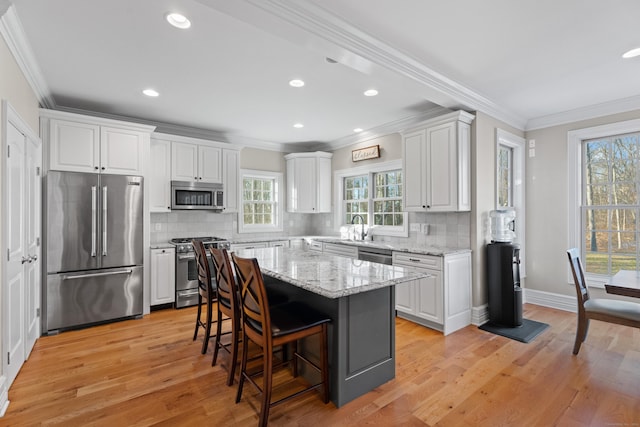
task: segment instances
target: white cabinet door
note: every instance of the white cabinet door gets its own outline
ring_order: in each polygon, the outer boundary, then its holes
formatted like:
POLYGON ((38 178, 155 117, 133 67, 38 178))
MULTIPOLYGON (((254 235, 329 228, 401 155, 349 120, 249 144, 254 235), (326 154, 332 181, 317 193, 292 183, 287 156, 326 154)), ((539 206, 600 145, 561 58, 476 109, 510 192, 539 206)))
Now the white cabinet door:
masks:
POLYGON ((313 158, 298 158, 291 160, 293 163, 293 180, 288 176, 287 178, 291 185, 291 190, 289 193, 293 212, 306 213, 314 213, 316 209, 316 194, 317 190, 316 183, 316 160, 313 158))
POLYGON ((452 122, 426 129, 426 145, 427 149, 426 158, 426 170, 428 174, 426 181, 426 192, 427 210, 434 212, 438 211, 445 212, 456 211, 458 186, 457 173, 457 155, 456 122, 452 122))
POLYGON ((416 281, 415 296, 416 299, 415 314, 422 318, 438 323, 443 323, 443 285, 442 272, 437 270, 422 270, 434 276, 416 281))
POLYGON ((424 164, 426 146, 425 131, 424 130, 403 136, 404 146, 403 165, 405 194, 404 195, 405 211, 424 211, 426 208, 426 192, 425 187, 426 181, 424 164))
POLYGON ((396 310, 404 313, 413 314, 414 310, 413 303, 414 299, 413 295, 415 286, 420 282, 418 280, 408 282, 399 284, 396 285, 396 290, 395 294, 396 300, 396 310))
POLYGON ((126 175, 141 175, 143 170, 144 138, 141 132, 111 127, 102 126, 100 133, 100 169, 102 173, 126 175))
POLYGON ((239 204, 240 179, 239 174, 240 152, 236 150, 232 150, 222 149, 223 161, 222 165, 224 190, 224 202, 225 212, 238 212, 239 204))
POLYGON ((175 298, 175 248, 164 248, 162 249, 151 249, 151 276, 150 274, 151 285, 150 306, 174 302, 175 298))
POLYGON ((316 180, 317 192, 316 196, 317 200, 316 212, 321 213, 325 212, 326 213, 331 212, 331 176, 332 166, 331 159, 319 157, 317 160, 317 171, 316 180))
POLYGON ((171 145, 170 141, 152 139, 150 144, 149 181, 148 186, 149 190, 150 212, 169 212, 171 208, 171 145))
POLYGON ((191 181, 198 180, 198 145, 178 142, 172 142, 171 155, 171 179, 179 181, 191 181))
POLYGON ((99 172, 100 154, 100 128, 98 125, 60 120, 51 119, 49 124, 50 164, 50 170, 97 173, 99 172))
POLYGON ((222 170, 221 166, 222 162, 222 150, 217 147, 202 145, 198 145, 198 177, 200 182, 218 183, 222 183, 222 170))

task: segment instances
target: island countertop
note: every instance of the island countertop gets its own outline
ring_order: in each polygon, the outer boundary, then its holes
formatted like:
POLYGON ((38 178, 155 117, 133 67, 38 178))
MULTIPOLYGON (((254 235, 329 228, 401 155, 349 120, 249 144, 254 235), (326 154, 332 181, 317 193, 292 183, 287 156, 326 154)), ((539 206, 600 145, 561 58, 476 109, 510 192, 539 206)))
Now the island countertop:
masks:
POLYGON ((328 298, 339 298, 386 287, 430 276, 429 274, 412 270, 407 268, 382 264, 359 260, 312 251, 304 251, 280 247, 267 248, 245 249, 234 251, 239 257, 250 258, 256 258, 263 274, 267 275, 328 298))

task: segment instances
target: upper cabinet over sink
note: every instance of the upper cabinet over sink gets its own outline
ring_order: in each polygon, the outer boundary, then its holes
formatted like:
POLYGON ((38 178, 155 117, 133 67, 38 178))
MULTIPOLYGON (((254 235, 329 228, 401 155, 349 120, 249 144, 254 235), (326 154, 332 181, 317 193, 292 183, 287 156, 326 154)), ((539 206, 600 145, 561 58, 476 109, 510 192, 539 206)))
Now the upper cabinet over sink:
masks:
POLYGON ((331 212, 331 162, 332 154, 324 152, 310 152, 306 153, 294 153, 286 155, 287 195, 287 212, 308 213, 322 213, 331 212))
POLYGON ((463 111, 457 111, 424 122, 402 133, 403 147, 403 161, 405 193, 404 199, 405 211, 436 212, 470 211, 471 207, 470 198, 470 126, 475 116, 463 111))
POLYGON ((130 175, 142 175, 144 170, 144 149, 155 127, 58 111, 42 109, 41 114, 41 134, 45 145, 48 149, 49 169, 65 171, 130 175))

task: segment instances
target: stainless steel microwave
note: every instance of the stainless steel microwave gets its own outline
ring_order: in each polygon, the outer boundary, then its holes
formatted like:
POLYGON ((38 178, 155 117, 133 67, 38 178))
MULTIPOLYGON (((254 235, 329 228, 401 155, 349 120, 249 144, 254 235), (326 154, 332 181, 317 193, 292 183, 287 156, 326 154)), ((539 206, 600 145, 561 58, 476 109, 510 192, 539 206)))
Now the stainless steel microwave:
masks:
POLYGON ((223 191, 223 184, 219 183, 209 183, 185 181, 171 181, 171 193, 172 197, 171 210, 205 210, 222 211, 224 208, 223 191))

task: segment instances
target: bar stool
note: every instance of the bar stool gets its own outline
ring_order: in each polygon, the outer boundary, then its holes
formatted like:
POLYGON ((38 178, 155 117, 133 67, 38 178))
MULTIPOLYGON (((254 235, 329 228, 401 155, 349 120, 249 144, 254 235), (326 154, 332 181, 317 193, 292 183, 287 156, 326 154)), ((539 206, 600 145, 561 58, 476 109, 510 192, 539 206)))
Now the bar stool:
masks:
POLYGON ((206 250, 201 240, 192 240, 192 244, 194 248, 196 262, 198 270, 198 293, 197 314, 194 334, 193 338, 194 342, 197 338, 199 328, 202 327, 205 332, 201 353, 206 354, 211 336, 211 324, 215 321, 212 316, 213 310, 213 305, 217 300, 217 288, 216 284, 212 279, 206 250), (205 303, 206 314, 204 322, 202 319, 202 307, 205 303))
POLYGON ((241 258, 231 254, 240 288, 240 301, 243 333, 246 341, 251 340, 262 349, 263 361, 262 371, 251 374, 247 372, 248 342, 243 345, 241 368, 236 403, 241 400, 245 379, 254 385, 262 395, 259 419, 259 426, 267 426, 270 407, 312 390, 322 388, 322 399, 327 404, 329 400, 328 374, 327 325, 332 319, 299 302, 290 302, 270 307, 262 275, 256 259, 241 258), (294 393, 275 402, 271 402, 273 367, 273 347, 291 344, 293 352, 292 363, 293 376, 298 377, 298 359, 302 359, 321 374, 321 382, 294 393), (320 366, 316 365, 297 351, 297 340, 317 334, 320 334, 320 366), (264 375, 262 388, 251 378, 260 374, 264 375))
POLYGON ((214 367, 216 363, 219 349, 225 350, 230 356, 227 384, 229 387, 233 384, 237 360, 241 329, 240 320, 240 309, 238 301, 238 289, 232 269, 227 250, 209 247, 217 285, 217 326, 212 363, 214 367), (228 345, 221 342, 221 325, 224 315, 231 319, 231 341, 228 345))

